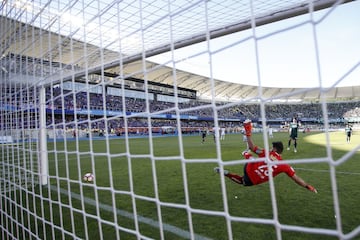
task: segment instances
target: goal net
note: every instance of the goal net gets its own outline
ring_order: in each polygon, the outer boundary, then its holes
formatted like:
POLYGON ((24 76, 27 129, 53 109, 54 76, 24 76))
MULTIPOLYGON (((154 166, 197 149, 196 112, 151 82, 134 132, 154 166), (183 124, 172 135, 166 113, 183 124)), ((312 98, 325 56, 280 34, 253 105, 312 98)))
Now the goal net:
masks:
POLYGON ((327 25, 334 25, 332 16, 360 8, 358 1, 298 0, 276 1, 181 1, 144 0, 126 1, 71 1, 9 0, 0 2, 0 197, 1 239, 352 239, 360 236, 360 209, 358 205, 360 194, 356 185, 360 181, 358 128, 360 121, 358 93, 360 89, 353 79, 360 66, 359 57, 347 54, 350 64, 334 66, 341 69, 329 85, 323 80, 328 77, 322 56, 326 43, 318 37, 327 25), (242 175, 246 161, 241 154, 247 147, 242 135, 243 121, 248 118, 253 120, 253 140, 268 151, 273 140, 284 141, 284 163, 290 163, 299 175, 318 189, 318 195, 298 187, 283 174, 261 185, 250 187, 241 186, 214 172, 216 166, 222 174, 226 168, 242 175), (297 154, 289 140, 289 123, 295 115, 300 121, 297 154), (301 33, 302 38, 287 46, 278 47, 283 35, 301 33), (309 58, 299 62, 304 45, 309 58), (278 72, 278 80, 270 82, 270 72, 278 72), (312 71, 306 79, 298 79, 299 73, 312 71), (275 63, 278 55, 283 58, 280 67, 275 63), (310 62, 310 68, 303 69, 303 62, 310 62), (352 139, 345 139, 350 127, 352 139), (290 60, 284 52, 293 52, 290 60), (282 75, 287 80, 280 83, 282 75), (229 56, 235 52, 237 57, 229 56))

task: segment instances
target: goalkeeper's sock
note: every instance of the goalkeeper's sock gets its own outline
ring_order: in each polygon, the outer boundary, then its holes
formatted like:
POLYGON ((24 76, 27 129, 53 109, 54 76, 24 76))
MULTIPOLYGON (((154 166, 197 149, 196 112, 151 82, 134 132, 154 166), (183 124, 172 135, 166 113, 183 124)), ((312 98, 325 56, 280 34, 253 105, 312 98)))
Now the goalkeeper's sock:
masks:
POLYGON ((245 135, 247 136, 251 136, 252 132, 252 128, 251 121, 247 122, 244 122, 245 135))
POLYGON ((224 175, 233 181, 238 184, 243 184, 243 177, 240 176, 236 174, 231 173, 227 173, 229 174, 224 175))

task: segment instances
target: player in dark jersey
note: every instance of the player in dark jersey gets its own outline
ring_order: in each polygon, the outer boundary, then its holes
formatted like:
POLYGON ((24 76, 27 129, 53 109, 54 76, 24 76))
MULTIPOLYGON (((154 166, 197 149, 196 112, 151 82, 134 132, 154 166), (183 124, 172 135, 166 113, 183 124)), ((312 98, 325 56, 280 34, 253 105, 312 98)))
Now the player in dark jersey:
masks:
POLYGON ((297 152, 297 143, 298 133, 298 129, 300 125, 300 123, 295 116, 290 124, 289 123, 290 138, 289 138, 287 150, 290 150, 291 141, 295 142, 294 143, 294 152, 297 152))
MULTIPOLYGON (((269 164, 266 163, 266 161, 256 161, 254 158, 254 162, 250 162, 245 164, 244 169, 244 174, 245 175, 241 176, 235 173, 232 173, 227 170, 223 171, 224 175, 236 183, 246 186, 251 186, 260 184, 269 181, 269 164)), ((271 168, 272 176, 275 177, 280 173, 284 173, 288 175, 294 182, 312 192, 317 193, 317 191, 314 187, 307 183, 301 178, 297 175, 295 171, 290 165, 286 164, 278 164, 274 163, 276 164, 271 164, 271 168)), ((244 124, 250 150, 254 153, 258 155, 259 158, 265 158, 266 154, 265 150, 255 145, 252 140, 251 135, 251 122, 247 120, 244 124)), ((276 162, 280 162, 282 159, 281 154, 283 150, 283 146, 282 142, 272 142, 272 148, 269 153, 269 161, 276 162)), ((243 156, 247 159, 253 159, 253 156, 248 151, 244 151, 243 156)), ((213 169, 216 173, 220 173, 220 169, 221 168, 217 167, 213 169)))
POLYGON ((201 136, 202 138, 201 143, 203 144, 205 141, 207 134, 207 130, 204 128, 201 132, 201 136))
POLYGON ((346 139, 347 143, 350 143, 352 131, 352 128, 351 127, 348 123, 345 129, 346 135, 346 139))

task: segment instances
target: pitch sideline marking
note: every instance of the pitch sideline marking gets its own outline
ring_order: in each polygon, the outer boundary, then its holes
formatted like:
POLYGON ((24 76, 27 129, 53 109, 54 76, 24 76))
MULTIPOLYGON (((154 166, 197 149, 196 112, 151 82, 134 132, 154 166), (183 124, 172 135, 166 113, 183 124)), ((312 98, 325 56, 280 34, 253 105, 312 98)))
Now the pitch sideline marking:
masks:
MULTIPOLYGON (((95 200, 87 197, 83 197, 79 194, 72 192, 71 193, 71 197, 81 201, 83 200, 86 203, 90 205, 95 206, 97 205, 102 209, 109 212, 113 212, 113 207, 109 205, 101 203, 96 202, 95 200)), ((190 239, 191 237, 190 232, 184 230, 169 224, 163 223, 163 227, 165 231, 170 232, 181 237, 186 239, 190 239)), ((159 222, 149 218, 138 215, 138 218, 137 216, 138 221, 149 225, 155 228, 158 228, 159 224, 159 222)), ((118 209, 116 210, 117 214, 130 219, 134 219, 134 217, 132 213, 122 210, 118 209)), ((61 194, 69 195, 67 190, 50 185, 50 189, 54 191, 58 191, 59 190, 61 194)), ((198 234, 194 234, 195 239, 202 240, 211 240, 211 239, 204 236, 198 234)))

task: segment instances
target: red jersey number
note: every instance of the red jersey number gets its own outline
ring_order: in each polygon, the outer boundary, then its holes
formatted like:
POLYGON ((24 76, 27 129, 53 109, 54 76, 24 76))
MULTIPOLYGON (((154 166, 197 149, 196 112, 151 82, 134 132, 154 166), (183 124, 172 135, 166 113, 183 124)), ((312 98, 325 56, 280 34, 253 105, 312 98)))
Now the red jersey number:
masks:
MULTIPOLYGON (((258 176, 262 179, 267 179, 269 175, 269 170, 267 166, 268 165, 260 165, 255 171, 258 176)), ((273 165, 272 168, 273 171, 279 166, 273 165)))

